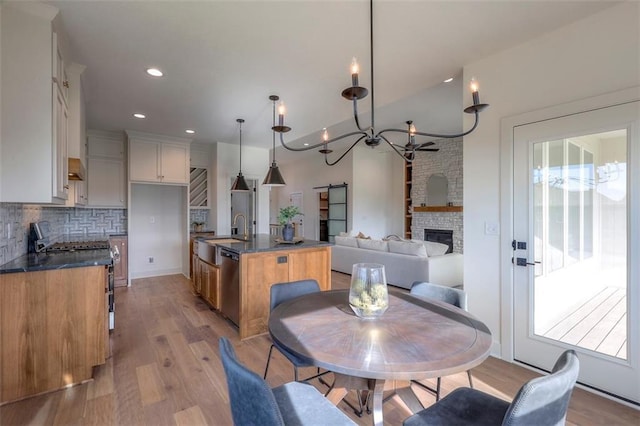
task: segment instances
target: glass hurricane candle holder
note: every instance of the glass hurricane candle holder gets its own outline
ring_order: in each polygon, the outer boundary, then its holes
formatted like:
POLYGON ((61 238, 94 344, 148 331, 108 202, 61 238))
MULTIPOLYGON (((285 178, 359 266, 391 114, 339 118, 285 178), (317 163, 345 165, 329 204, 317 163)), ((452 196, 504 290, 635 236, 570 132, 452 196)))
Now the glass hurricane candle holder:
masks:
POLYGON ((353 265, 349 297, 349 303, 352 309, 357 316, 363 318, 376 318, 382 315, 388 309, 388 293, 384 265, 369 263, 359 263, 353 265))

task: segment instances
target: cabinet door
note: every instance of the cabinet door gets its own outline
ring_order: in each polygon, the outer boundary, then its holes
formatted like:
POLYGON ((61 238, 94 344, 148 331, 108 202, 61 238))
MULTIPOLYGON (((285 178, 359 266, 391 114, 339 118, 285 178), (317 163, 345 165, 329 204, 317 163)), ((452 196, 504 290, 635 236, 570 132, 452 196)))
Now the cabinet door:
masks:
POLYGON ((159 158, 158 151, 160 147, 159 143, 135 140, 131 140, 129 146, 129 178, 131 181, 152 182, 161 182, 161 174, 159 170, 158 159, 159 158))
POLYGON ((52 160, 53 170, 53 177, 52 196, 60 200, 66 200, 68 197, 68 159, 67 152, 68 112, 66 102, 63 95, 54 82, 53 86, 54 98, 53 120, 54 126, 52 141, 54 155, 52 160))
POLYGON ((200 266, 202 262, 200 260, 196 255, 194 258, 194 276, 192 281, 193 283, 193 287, 195 294, 200 295, 202 290, 202 279, 201 266, 200 266))
POLYGON ((188 146, 167 144, 162 144, 160 152, 161 153, 161 157, 160 161, 161 167, 160 171, 161 181, 167 183, 178 183, 189 184, 189 151, 188 146))
POLYGON ((109 207, 122 208, 126 207, 124 167, 122 160, 116 160, 101 158, 89 158, 88 163, 88 204, 92 207, 109 207))
POLYGON ((218 267, 201 261, 201 269, 203 276, 203 293, 202 295, 207 302, 215 309, 220 309, 219 298, 219 269, 218 267))
POLYGON ((106 157, 114 159, 124 159, 124 140, 113 137, 105 138, 93 135, 88 137, 88 156, 93 157, 106 157))

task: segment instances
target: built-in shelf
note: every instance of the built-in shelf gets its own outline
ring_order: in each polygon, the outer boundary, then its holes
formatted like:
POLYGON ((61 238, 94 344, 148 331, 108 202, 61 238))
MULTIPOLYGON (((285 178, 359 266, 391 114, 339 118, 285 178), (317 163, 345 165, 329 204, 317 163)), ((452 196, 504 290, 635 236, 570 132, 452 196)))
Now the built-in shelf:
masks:
POLYGON ((413 208, 413 212, 463 212, 463 206, 415 206, 413 208))

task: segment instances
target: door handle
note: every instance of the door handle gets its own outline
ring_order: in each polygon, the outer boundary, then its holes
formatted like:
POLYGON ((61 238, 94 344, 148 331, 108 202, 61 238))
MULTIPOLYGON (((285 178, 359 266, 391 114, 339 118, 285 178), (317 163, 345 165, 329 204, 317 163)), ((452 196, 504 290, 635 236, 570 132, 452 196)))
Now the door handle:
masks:
MULTIPOLYGON (((522 258, 518 257, 517 259, 516 257, 516 265, 519 266, 527 266, 532 265, 541 264, 541 261, 534 261, 533 263, 529 262, 528 262, 526 258, 522 258)), ((513 262, 513 257, 512 259, 512 264, 513 262)))

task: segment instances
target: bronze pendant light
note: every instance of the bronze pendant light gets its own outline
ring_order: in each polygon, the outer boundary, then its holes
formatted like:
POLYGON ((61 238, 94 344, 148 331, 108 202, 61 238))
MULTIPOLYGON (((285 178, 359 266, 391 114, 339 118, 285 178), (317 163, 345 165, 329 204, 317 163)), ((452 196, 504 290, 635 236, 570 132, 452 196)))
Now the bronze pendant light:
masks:
POLYGON ((232 192, 246 192, 250 191, 249 187, 243 175, 241 170, 242 164, 242 124, 246 120, 242 119, 235 120, 239 123, 239 132, 240 138, 239 136, 240 154, 240 166, 238 175, 235 180, 230 190, 232 192))
MULTIPOLYGON (((277 186, 285 186, 286 184, 280 172, 276 162, 275 139, 275 130, 272 130, 273 140, 273 149, 272 163, 266 176, 263 182, 263 185, 272 187, 277 186)), ((272 95, 268 97, 273 103, 273 127, 275 127, 275 120, 276 102, 280 98, 276 95, 272 95)))

